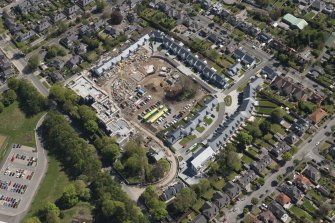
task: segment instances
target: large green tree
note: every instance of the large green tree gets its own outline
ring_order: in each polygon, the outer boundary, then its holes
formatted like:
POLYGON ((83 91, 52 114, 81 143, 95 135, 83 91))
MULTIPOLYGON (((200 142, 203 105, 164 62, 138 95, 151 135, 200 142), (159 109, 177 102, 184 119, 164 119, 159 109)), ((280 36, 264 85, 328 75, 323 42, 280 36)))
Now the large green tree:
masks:
POLYGON ((253 137, 245 131, 240 131, 242 132, 239 132, 236 138, 237 141, 241 144, 245 146, 248 145, 250 145, 253 139, 253 137))
POLYGON ((196 193, 190 188, 183 188, 176 196, 175 201, 174 199, 173 205, 176 211, 184 213, 185 212, 196 202, 196 193))

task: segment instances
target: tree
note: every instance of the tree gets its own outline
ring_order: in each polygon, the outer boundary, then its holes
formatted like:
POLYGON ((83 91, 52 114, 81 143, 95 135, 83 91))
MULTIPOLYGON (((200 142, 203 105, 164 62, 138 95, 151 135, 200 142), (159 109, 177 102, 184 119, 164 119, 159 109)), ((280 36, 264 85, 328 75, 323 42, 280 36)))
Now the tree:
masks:
POLYGON ((40 60, 39 55, 35 54, 29 58, 28 63, 28 67, 31 69, 37 69, 40 64, 40 60))
POLYGON ((102 13, 104 10, 107 4, 105 0, 96 0, 96 10, 98 13, 102 13))
POLYGON ((233 151, 229 151, 227 155, 227 166, 233 170, 235 171, 239 171, 241 168, 241 160, 237 153, 233 151))
POLYGON ((0 102, 0 113, 2 113, 3 112, 4 106, 2 102, 0 102))
POLYGON ((246 132, 244 131, 242 131, 238 133, 237 137, 237 141, 244 146, 249 145, 250 145, 253 139, 253 137, 246 132))
POLYGON ((11 104, 17 99, 17 95, 15 91, 11 89, 7 90, 3 95, 3 103, 5 106, 9 106, 11 104))
POLYGON ((111 15, 111 19, 110 21, 112 25, 117 25, 121 24, 121 23, 123 19, 123 17, 119 8, 117 8, 117 9, 113 11, 111 15))
POLYGON ((266 134, 270 132, 271 128, 271 123, 267 120, 263 121, 260 125, 260 128, 264 135, 265 134, 266 134))
POLYGON ((292 158, 292 154, 288 151, 286 152, 282 155, 282 158, 286 161, 290 161, 292 158))
POLYGON ((199 183, 194 185, 193 188, 193 189, 197 195, 198 198, 202 195, 207 191, 208 191, 210 187, 210 183, 208 179, 204 178, 205 179, 200 179, 200 182, 199 183))
POLYGON ((74 183, 74 185, 76 193, 80 200, 84 201, 88 201, 89 200, 91 196, 90 195, 90 191, 88 187, 87 189, 85 182, 82 180, 76 180, 74 183))
POLYGON ((272 111, 270 115, 272 120, 273 120, 273 122, 279 123, 282 119, 285 114, 284 110, 282 108, 278 107, 279 108, 276 108, 272 111))
POLYGON ((251 200, 251 202, 253 205, 257 205, 259 203, 259 199, 255 197, 254 196, 251 200))
POLYGON ((173 205, 177 212, 186 212, 190 206, 192 206, 196 201, 196 194, 192 189, 188 188, 183 188, 176 196, 173 205))
POLYGON ((26 223, 41 223, 41 222, 38 217, 32 217, 28 218, 25 222, 26 223))
POLYGON ((167 216, 166 204, 162 201, 160 201, 155 188, 154 186, 148 186, 144 192, 141 196, 141 199, 143 199, 145 203, 149 208, 149 211, 151 215, 155 218, 155 220, 159 221, 163 219, 167 216))
POLYGON ((86 130, 89 134, 93 134, 97 132, 99 128, 97 122, 94 120, 88 120, 84 125, 84 126, 86 130))
POLYGON ((250 134, 251 134, 254 139, 257 138, 261 137, 262 136, 262 132, 258 126, 252 125, 251 125, 249 129, 250 134))
POLYGON ((62 197, 60 199, 60 204, 65 208, 70 208, 74 206, 79 202, 78 195, 77 195, 75 186, 72 183, 64 188, 64 191, 62 197))
POLYGON ((60 217, 58 216, 56 212, 48 212, 45 217, 45 221, 43 222, 50 223, 61 223, 60 217))
POLYGON ((94 142, 94 144, 96 147, 100 152, 105 160, 110 163, 113 164, 115 161, 120 155, 120 149, 115 139, 110 137, 105 136, 100 138, 97 138, 94 142))
POLYGON ((244 215, 248 213, 249 211, 246 207, 245 209, 244 207, 243 212, 244 215))

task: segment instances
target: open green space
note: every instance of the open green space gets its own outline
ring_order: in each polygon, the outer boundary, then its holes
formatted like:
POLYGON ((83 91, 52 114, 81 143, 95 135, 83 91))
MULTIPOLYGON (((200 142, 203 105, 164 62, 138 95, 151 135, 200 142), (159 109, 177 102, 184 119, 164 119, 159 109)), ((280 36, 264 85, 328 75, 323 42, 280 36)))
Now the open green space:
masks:
POLYGON ((48 169, 46 174, 40 185, 30 209, 25 218, 26 219, 35 215, 48 201, 55 202, 62 194, 65 186, 69 184, 69 180, 66 174, 62 170, 62 168, 59 162, 52 156, 48 156, 48 169))
POLYGON ((194 135, 189 135, 185 137, 179 142, 179 144, 184 145, 188 143, 190 141, 196 138, 196 136, 194 135))
POLYGON ((314 189, 312 189, 308 191, 307 194, 312 197, 315 201, 320 202, 324 201, 325 199, 319 192, 314 189))
POLYGON ((311 202, 306 199, 304 199, 302 207, 307 211, 312 214, 316 214, 317 210, 312 204, 311 202))
POLYGON ((202 133, 205 129, 205 127, 201 126, 197 127, 196 130, 200 133, 202 133))
POLYGON ((232 97, 229 95, 227 95, 224 99, 225 105, 227 106, 231 106, 232 102, 232 97))
POLYGON ((313 219, 313 217, 303 210, 294 205, 289 209, 290 212, 298 218, 304 218, 310 221, 314 220, 313 219))
POLYGON ((208 117, 207 117, 205 117, 203 121, 209 125, 214 121, 210 118, 208 117))
POLYGON ((0 112, 0 134, 7 137, 6 141, 3 146, 4 150, 0 150, 0 161, 5 155, 7 150, 11 144, 16 143, 25 145, 35 147, 35 143, 34 130, 38 121, 43 114, 39 114, 32 117, 26 117, 24 113, 20 110, 17 102, 14 103, 7 107, 6 106, 1 114, 0 112))

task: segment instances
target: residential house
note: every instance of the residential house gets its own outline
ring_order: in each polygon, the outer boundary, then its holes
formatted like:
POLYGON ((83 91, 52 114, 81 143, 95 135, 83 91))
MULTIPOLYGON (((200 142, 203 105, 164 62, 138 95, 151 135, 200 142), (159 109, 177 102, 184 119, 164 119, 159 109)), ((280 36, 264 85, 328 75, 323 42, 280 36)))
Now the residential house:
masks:
POLYGON ((327 3, 325 7, 323 8, 322 12, 328 15, 331 15, 334 11, 334 5, 331 3, 327 3))
POLYGON ((329 153, 333 158, 335 161, 335 147, 334 146, 329 149, 329 153))
POLYGON ((76 55, 74 56, 69 60, 68 61, 66 64, 67 67, 71 69, 73 69, 77 67, 83 60, 79 55, 76 55))
POLYGON ((284 193, 280 193, 276 198, 275 200, 280 204, 286 209, 288 209, 289 208, 291 204, 291 200, 290 197, 289 197, 285 194, 284 193))
POLYGON ((24 33, 20 32, 18 35, 17 40, 19 42, 24 42, 28 40, 29 40, 36 35, 36 32, 32 30, 28 30, 28 31, 24 33))
POLYGON ((92 34, 92 29, 87 25, 81 25, 79 29, 79 33, 78 31, 80 37, 82 37, 86 35, 88 35, 88 36, 92 34))
POLYGON ((209 0, 198 0, 198 2, 201 6, 203 9, 208 10, 209 9, 211 5, 211 1, 209 0))
POLYGON ((58 70, 64 69, 63 68, 65 64, 65 63, 61 58, 57 57, 53 59, 48 62, 48 65, 54 67, 58 70))
POLYGON ((78 40, 79 37, 78 36, 76 33, 69 33, 68 35, 60 40, 60 43, 66 47, 67 48, 71 49, 73 45, 73 43, 77 40, 78 40))
POLYGON ((276 218, 270 210, 266 210, 264 211, 258 215, 257 219, 261 221, 263 223, 277 223, 277 219, 276 218))
POLYGON ((231 42, 232 43, 229 43, 226 47, 224 52, 227 54, 231 54, 232 53, 236 50, 237 46, 237 45, 231 42))
POLYGON ((229 206, 230 201, 231 201, 229 196, 225 193, 222 193, 221 191, 215 191, 213 195, 213 200, 216 205, 219 209, 221 209, 227 206, 228 204, 229 206))
POLYGON ((76 13, 79 9, 80 8, 76 5, 72 5, 72 6, 66 8, 65 10, 65 14, 70 17, 71 16, 76 13))
POLYGON ((258 29, 252 26, 249 26, 248 31, 247 29, 247 34, 253 37, 257 37, 256 36, 258 32, 258 29))
POLYGON ((216 35, 213 33, 212 33, 208 36, 208 40, 212 42, 214 44, 220 44, 221 41, 220 40, 217 35, 216 35))
POLYGON ((298 117, 296 121, 292 124, 290 129, 297 135, 301 137, 305 132, 309 129, 310 125, 309 121, 306 120, 300 117, 298 117))
POLYGON ((306 193, 308 189, 312 186, 312 184, 309 179, 305 177, 306 176, 299 174, 301 175, 295 175, 294 182, 293 180, 294 185, 296 185, 299 189, 305 193, 306 193))
POLYGON ((280 156, 285 152, 289 151, 292 148, 284 142, 282 142, 272 148, 270 151, 270 153, 274 155, 275 157, 279 157, 280 156))
POLYGON ((132 24, 132 23, 136 22, 136 15, 133 13, 128 13, 126 17, 128 21, 128 22, 132 24))
POLYGON ((170 186, 165 190, 163 192, 160 196, 160 197, 163 201, 167 201, 173 198, 179 191, 185 187, 185 184, 183 182, 179 181, 179 182, 175 184, 172 186, 170 186))
POLYGON ((235 198, 237 196, 241 193, 242 190, 240 186, 237 184, 229 181, 224 187, 224 190, 231 199, 235 198))
POLYGON ((270 163, 271 165, 272 160, 270 156, 267 154, 266 154, 257 161, 255 161, 250 165, 252 166, 250 166, 252 170, 253 170, 258 174, 262 174, 262 173, 266 168, 270 163))
POLYGON ((304 90, 301 86, 295 86, 295 88, 292 94, 292 99, 295 101, 307 101, 308 97, 308 92, 305 88, 304 90))
POLYGON ((42 32, 51 26, 51 25, 47 19, 44 19, 43 21, 39 23, 36 27, 36 31, 40 33, 41 32, 42 32))
POLYGON ((310 7, 311 8, 314 10, 318 11, 319 12, 323 10, 326 6, 326 3, 320 0, 314 0, 310 7))
POLYGON ((246 55, 242 58, 241 63, 249 68, 250 67, 252 67, 256 62, 256 60, 252 57, 247 54, 244 54, 246 55))
POLYGON ((206 201, 200 210, 201 210, 202 214, 209 220, 213 219, 219 212, 219 208, 214 204, 208 201, 206 201))
POLYGON ((50 17, 52 23, 55 23, 62 20, 66 18, 64 14, 61 12, 60 12, 56 14, 51 16, 50 17))
POLYGON ((82 7, 85 7, 90 4, 96 1, 94 0, 78 0, 77 4, 82 7))
POLYGON ((324 196, 329 197, 331 194, 326 188, 320 185, 318 185, 315 187, 317 190, 318 191, 324 196))
POLYGON ((315 124, 318 124, 327 114, 328 113, 321 108, 317 108, 309 117, 311 121, 315 124))
POLYGON ((289 185, 285 184, 280 187, 279 190, 284 193, 290 198, 293 203, 297 203, 298 202, 302 199, 304 195, 297 187, 293 185, 289 185))
POLYGON ((240 62, 245 55, 245 53, 239 49, 237 49, 233 52, 235 53, 231 56, 235 59, 238 60, 240 60, 240 62))
POLYGON ((54 82, 60 82, 64 81, 64 79, 62 75, 61 76, 60 72, 56 71, 54 72, 49 72, 48 75, 50 79, 54 82))
POLYGON ((256 178, 256 174, 253 170, 250 170, 243 172, 240 174, 240 178, 237 181, 237 182, 242 188, 246 188, 246 186, 256 178))
POLYGON ((283 222, 285 223, 289 222, 290 219, 286 211, 284 210, 282 206, 275 201, 272 201, 268 206, 269 210, 279 219, 283 222))
POLYGON ((303 176, 304 175, 311 180, 315 182, 316 182, 321 178, 321 174, 320 174, 319 170, 314 167, 310 165, 308 165, 303 172, 303 176))
POLYGON ((239 75, 241 70, 242 70, 242 65, 239 63, 237 63, 233 65, 228 68, 228 73, 231 77, 239 75))
POLYGON ((270 43, 272 41, 272 37, 270 35, 263 32, 259 33, 257 38, 260 42, 265 43, 270 43))
POLYGON ((191 222, 192 223, 207 223, 208 222, 206 218, 201 214, 197 215, 191 222))
POLYGON ((260 73, 262 74, 260 75, 265 75, 267 79, 271 80, 271 81, 275 79, 278 74, 271 68, 267 66, 266 66, 264 67, 263 67, 260 73))
POLYGON ((286 136, 284 140, 288 145, 292 145, 296 143, 298 139, 297 135, 293 132, 290 133, 286 136))
POLYGON ((82 43, 78 44, 75 48, 75 53, 79 55, 82 55, 86 53, 87 51, 87 45, 82 43))

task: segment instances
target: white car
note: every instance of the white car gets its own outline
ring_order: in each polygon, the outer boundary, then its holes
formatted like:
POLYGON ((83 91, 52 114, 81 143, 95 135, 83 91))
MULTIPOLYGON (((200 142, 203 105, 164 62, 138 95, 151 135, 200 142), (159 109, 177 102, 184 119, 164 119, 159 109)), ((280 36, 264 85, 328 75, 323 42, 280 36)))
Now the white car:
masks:
POLYGON ((320 143, 320 142, 319 140, 316 144, 317 147, 320 143))

